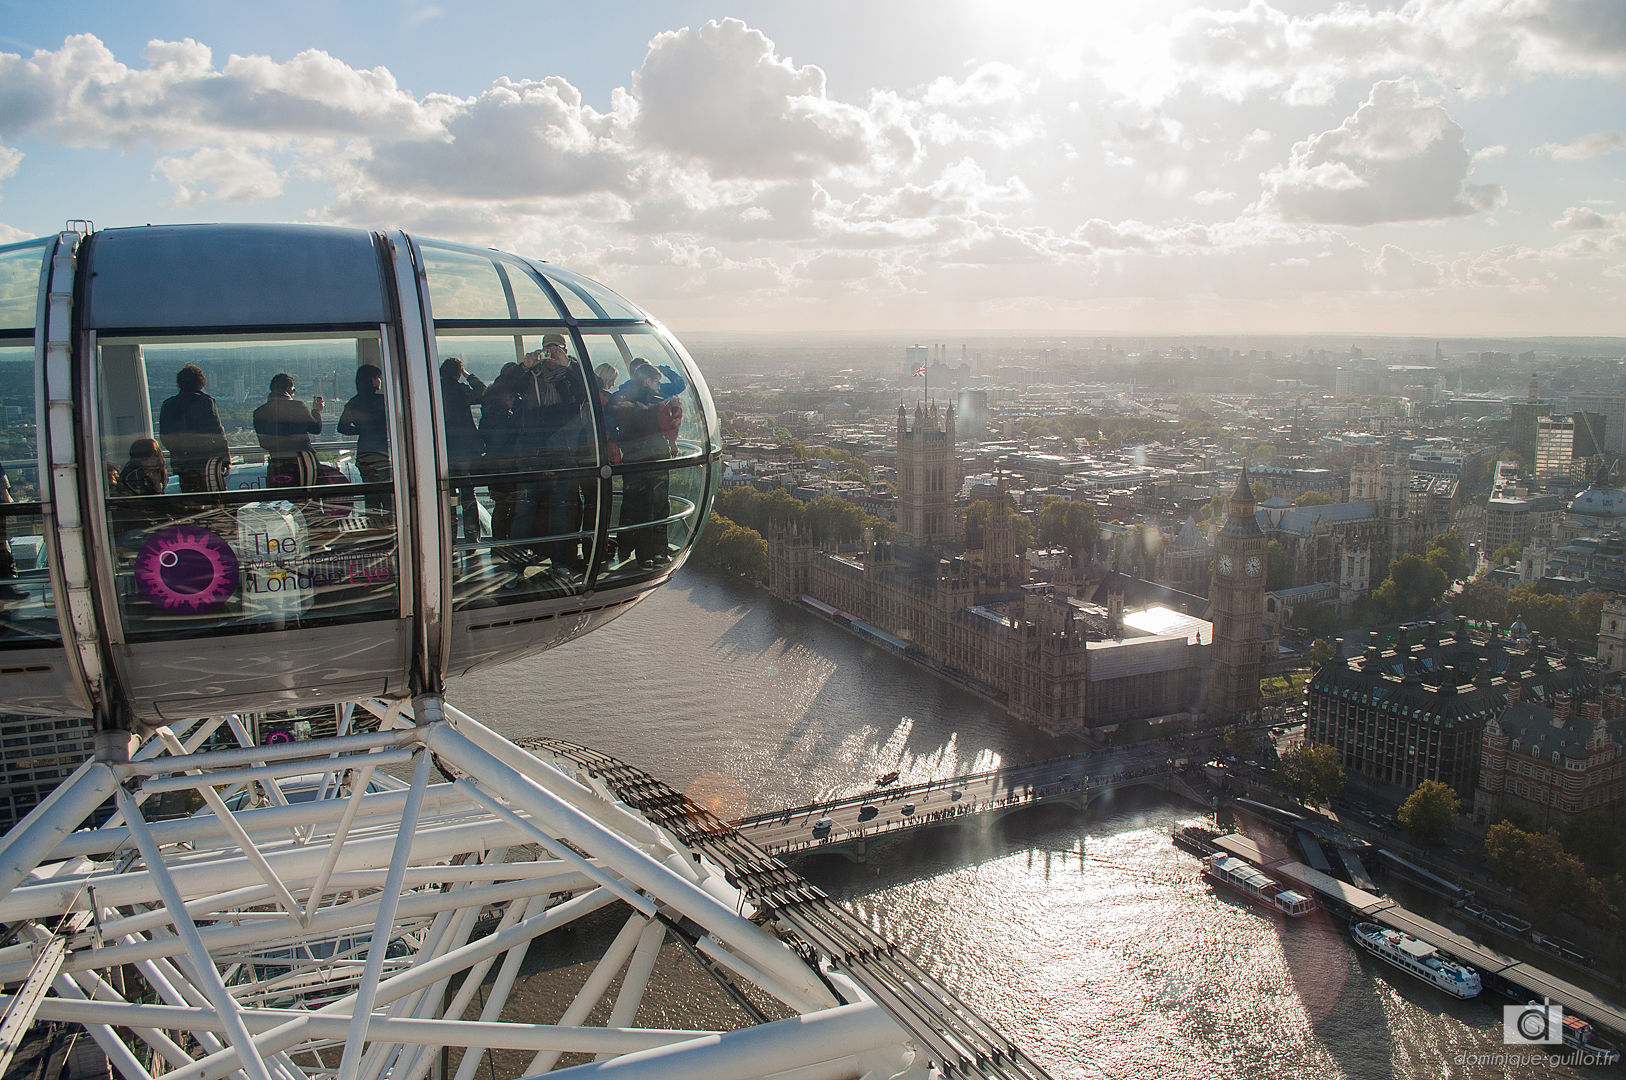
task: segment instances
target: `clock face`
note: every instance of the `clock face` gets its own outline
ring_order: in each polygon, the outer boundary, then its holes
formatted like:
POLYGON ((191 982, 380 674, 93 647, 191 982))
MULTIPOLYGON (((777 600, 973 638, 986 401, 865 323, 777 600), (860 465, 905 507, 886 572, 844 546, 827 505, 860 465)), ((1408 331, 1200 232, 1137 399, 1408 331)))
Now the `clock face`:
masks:
POLYGON ((1227 554, 1220 554, 1217 558, 1217 568, 1219 573, 1223 575, 1230 575, 1233 570, 1233 565, 1231 557, 1227 554))
POLYGON ((1257 577, 1261 572, 1262 567, 1261 560, 1258 556, 1251 556, 1246 561, 1244 567, 1246 574, 1251 577, 1257 577))

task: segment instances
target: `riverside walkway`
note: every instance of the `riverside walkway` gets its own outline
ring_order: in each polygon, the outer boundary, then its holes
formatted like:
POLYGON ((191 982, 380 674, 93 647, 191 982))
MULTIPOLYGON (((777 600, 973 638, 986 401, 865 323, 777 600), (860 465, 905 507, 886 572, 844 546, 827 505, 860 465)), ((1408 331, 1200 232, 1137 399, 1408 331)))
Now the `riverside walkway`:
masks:
POLYGON ((876 846, 906 833, 977 817, 988 819, 1041 804, 1062 804, 1082 809, 1110 792, 1128 787, 1151 786, 1173 791, 1206 805, 1203 794, 1172 771, 1163 759, 1109 758, 1097 753, 1082 753, 1036 763, 1008 767, 905 786, 880 786, 864 793, 746 817, 732 823, 735 829, 765 851, 781 856, 828 852, 861 861, 876 846))

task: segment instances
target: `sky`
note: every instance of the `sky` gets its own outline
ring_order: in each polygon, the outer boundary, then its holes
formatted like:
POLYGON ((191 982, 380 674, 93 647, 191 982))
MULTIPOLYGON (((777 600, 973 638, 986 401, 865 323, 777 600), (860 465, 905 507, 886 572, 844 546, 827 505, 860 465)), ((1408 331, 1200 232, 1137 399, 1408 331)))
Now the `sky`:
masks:
POLYGON ((1408 2, 984 0, 550 4, 527 0, 290 0, 252 5, 204 0, 0 0, 0 243, 55 233, 71 218, 104 227, 200 221, 293 221, 405 230, 539 257, 603 281, 681 332, 939 330, 1110 333, 1342 333, 1452 335, 1626 335, 1626 3, 1621 0, 1412 0, 1408 2))

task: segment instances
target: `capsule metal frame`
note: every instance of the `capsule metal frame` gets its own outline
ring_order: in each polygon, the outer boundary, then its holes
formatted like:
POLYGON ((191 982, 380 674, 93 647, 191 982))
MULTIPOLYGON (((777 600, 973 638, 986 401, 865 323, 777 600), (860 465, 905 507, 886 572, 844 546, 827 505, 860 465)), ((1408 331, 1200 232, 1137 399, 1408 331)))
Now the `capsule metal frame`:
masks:
MULTIPOLYGON (((702 526, 716 483, 722 443, 715 408, 694 360, 659 322, 608 289, 548 263, 407 234, 289 225, 193 225, 101 230, 75 222, 58 236, 0 247, 0 351, 32 347, 38 497, 0 505, 8 537, 35 518, 45 558, 18 590, 26 599, 0 607, 0 672, 10 713, 94 716, 103 730, 136 730, 177 719, 354 700, 439 695, 450 678, 551 648, 611 620, 668 578, 682 563, 702 526), (250 358, 282 341, 292 350, 354 339, 357 369, 376 356, 389 409, 386 483, 355 475, 361 458, 326 443, 328 486, 314 472, 284 491, 214 490, 131 497, 109 447, 156 436, 154 399, 162 388, 147 368, 146 352, 208 347, 250 358), (543 467, 547 452, 504 471, 454 472, 439 373, 444 343, 521 356, 548 334, 562 334, 586 397, 568 465, 543 467), (682 428, 662 435, 671 451, 616 461, 613 414, 623 407, 593 373, 596 360, 625 375, 641 348, 676 378, 682 428), (132 559, 147 558, 152 583, 186 559, 239 563, 236 586, 219 570, 223 604, 188 594, 171 612, 143 593, 132 559), (395 583, 349 589, 362 597, 313 613, 327 586, 310 585, 352 550, 394 567, 395 583), (563 488, 576 528, 533 528, 516 539, 485 536, 500 488, 542 521, 563 488), (262 518, 288 522, 265 565, 250 567, 240 531, 250 505, 262 518), (278 578, 296 598, 251 609, 250 569, 278 578), (475 491, 478 536, 456 540, 461 495, 475 491), (657 557, 630 558, 626 544, 659 544, 657 557), (25 272, 38 255, 37 285, 29 297, 25 272), (659 507, 626 521, 633 501, 659 507), (32 325, 20 325, 32 299, 32 325)), ((230 459, 266 456, 265 486, 273 483, 274 454, 238 443, 230 459)))

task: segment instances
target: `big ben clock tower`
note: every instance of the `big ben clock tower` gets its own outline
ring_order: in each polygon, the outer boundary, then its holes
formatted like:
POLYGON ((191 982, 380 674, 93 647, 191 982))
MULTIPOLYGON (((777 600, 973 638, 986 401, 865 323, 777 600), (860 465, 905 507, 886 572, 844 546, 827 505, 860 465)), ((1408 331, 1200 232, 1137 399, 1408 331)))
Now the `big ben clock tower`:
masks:
POLYGON ((1230 499, 1228 518, 1216 541, 1214 571, 1210 593, 1209 616, 1214 625, 1212 661, 1207 701, 1209 718, 1230 720, 1258 707, 1265 578, 1266 537, 1256 522, 1254 502, 1245 463, 1237 486, 1230 499))

